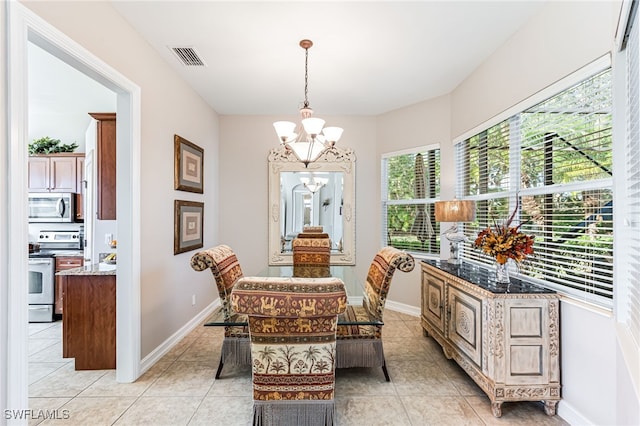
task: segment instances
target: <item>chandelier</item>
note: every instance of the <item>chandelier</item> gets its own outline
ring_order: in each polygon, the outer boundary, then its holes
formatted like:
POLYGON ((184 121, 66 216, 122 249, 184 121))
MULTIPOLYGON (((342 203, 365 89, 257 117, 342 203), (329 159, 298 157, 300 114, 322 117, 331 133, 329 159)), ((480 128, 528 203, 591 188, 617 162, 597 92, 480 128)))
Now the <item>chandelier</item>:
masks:
POLYGON ((304 103, 300 110, 302 127, 296 131, 296 124, 288 121, 278 121, 273 123, 276 132, 282 144, 287 148, 292 150, 297 158, 307 167, 309 163, 316 161, 326 150, 332 148, 342 135, 343 129, 338 127, 323 127, 325 123, 324 119, 312 117, 313 111, 309 105, 308 96, 308 50, 314 43, 310 40, 305 39, 300 41, 299 45, 305 50, 305 72, 304 103))

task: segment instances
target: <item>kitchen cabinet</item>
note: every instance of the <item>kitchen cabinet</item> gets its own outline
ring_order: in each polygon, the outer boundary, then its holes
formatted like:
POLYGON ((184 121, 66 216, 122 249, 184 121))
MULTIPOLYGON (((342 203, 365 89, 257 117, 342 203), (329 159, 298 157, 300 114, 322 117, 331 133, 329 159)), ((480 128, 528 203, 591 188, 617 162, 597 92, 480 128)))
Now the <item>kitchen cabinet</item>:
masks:
POLYGON ((54 154, 33 156, 29 157, 28 168, 28 184, 29 192, 67 192, 74 193, 78 192, 77 179, 77 159, 85 154, 63 153, 65 154, 54 154))
MULTIPOLYGON (((84 262, 83 256, 57 256, 55 259, 55 272, 57 273, 61 271, 75 268, 83 266, 84 262)), ((63 314, 63 293, 61 277, 56 275, 55 279, 54 304, 54 314, 63 314)))
POLYGON ((116 113, 90 113, 89 115, 97 121, 96 160, 96 210, 97 219, 102 220, 116 220, 116 113))
POLYGON ((503 401, 543 401, 546 413, 554 416, 560 397, 560 354, 559 299, 557 294, 553 291, 513 278, 509 284, 499 284, 495 282, 494 271, 481 266, 469 264, 453 265, 443 261, 421 261, 422 276, 421 324, 425 335, 429 335, 440 344, 446 357, 455 360, 489 397, 494 416, 500 417, 503 401))
POLYGON ((89 268, 76 269, 60 272, 64 294, 63 349, 63 358, 75 358, 75 370, 115 369, 116 365, 116 271, 101 271, 96 263, 89 268))

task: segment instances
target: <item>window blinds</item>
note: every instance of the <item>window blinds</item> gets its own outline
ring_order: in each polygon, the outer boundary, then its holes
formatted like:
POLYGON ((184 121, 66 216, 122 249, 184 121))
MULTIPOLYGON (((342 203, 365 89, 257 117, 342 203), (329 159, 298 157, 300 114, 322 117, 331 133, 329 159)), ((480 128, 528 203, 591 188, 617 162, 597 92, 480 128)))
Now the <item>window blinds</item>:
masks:
MULTIPOLYGON (((476 222, 465 226, 465 232, 473 239, 478 231, 508 218, 518 204, 516 223, 522 223, 521 230, 535 236, 535 255, 519 268, 519 272, 530 278, 587 300, 610 305, 613 294, 612 161, 611 70, 605 70, 524 111, 517 114, 458 144, 456 150, 458 197, 476 200, 476 222)), ((464 258, 491 264, 492 260, 466 244, 463 249, 464 258)))
POLYGON ((619 315, 620 319, 628 325, 635 342, 636 347, 640 347, 640 289, 638 283, 640 283, 640 128, 640 64, 639 20, 636 14, 626 47, 627 67, 627 104, 625 157, 626 161, 626 193, 624 198, 625 226, 622 234, 624 239, 622 265, 618 270, 623 271, 620 283, 620 297, 627 302, 619 305, 624 309, 619 315))

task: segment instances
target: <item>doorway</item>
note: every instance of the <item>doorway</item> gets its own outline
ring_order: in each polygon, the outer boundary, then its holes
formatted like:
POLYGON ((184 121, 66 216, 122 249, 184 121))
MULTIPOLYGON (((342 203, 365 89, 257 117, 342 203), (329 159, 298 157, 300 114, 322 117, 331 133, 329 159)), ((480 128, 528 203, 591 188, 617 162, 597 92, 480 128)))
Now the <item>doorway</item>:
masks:
POLYGON ((101 60, 17 2, 7 2, 9 44, 7 58, 10 71, 8 85, 9 100, 8 117, 9 139, 8 143, 9 179, 15 189, 8 195, 8 246, 7 273, 10 277, 7 302, 8 314, 7 334, 0 343, 8 348, 7 401, 9 406, 26 407, 28 391, 28 364, 25 356, 27 345, 27 259, 22 255, 28 242, 27 217, 27 188, 26 184, 28 108, 27 87, 28 63, 26 59, 28 42, 33 43, 116 93, 118 121, 117 136, 117 170, 118 216, 117 233, 128 237, 119 244, 119 262, 117 275, 116 346, 117 355, 116 378, 117 382, 133 382, 140 374, 140 131, 140 88, 101 60))

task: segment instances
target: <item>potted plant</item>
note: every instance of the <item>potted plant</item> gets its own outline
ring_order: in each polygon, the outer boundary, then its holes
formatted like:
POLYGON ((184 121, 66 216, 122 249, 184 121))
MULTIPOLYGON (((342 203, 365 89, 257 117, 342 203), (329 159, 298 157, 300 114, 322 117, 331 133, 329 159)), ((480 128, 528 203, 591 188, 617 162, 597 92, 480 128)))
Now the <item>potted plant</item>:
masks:
POLYGON ((35 140, 28 145, 29 155, 43 154, 64 153, 72 152, 79 146, 75 143, 69 144, 61 144, 61 141, 58 139, 54 139, 47 136, 35 140))

